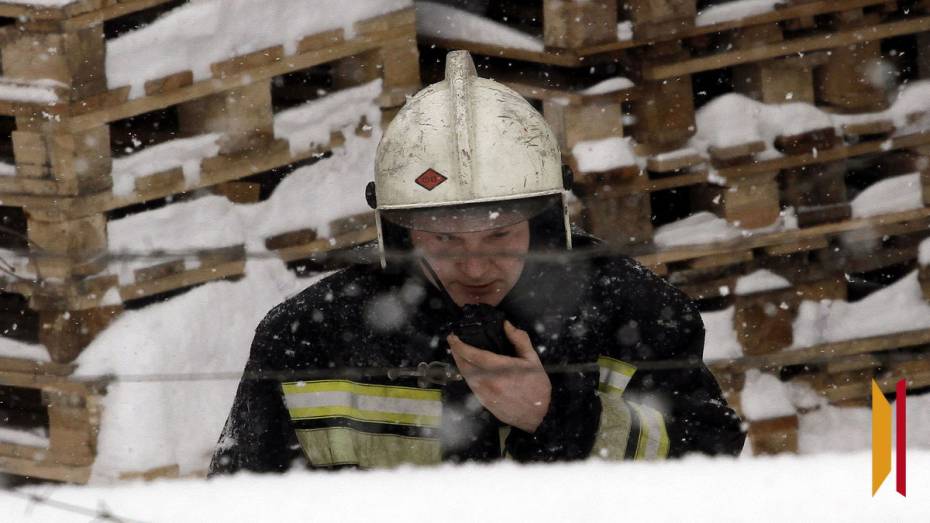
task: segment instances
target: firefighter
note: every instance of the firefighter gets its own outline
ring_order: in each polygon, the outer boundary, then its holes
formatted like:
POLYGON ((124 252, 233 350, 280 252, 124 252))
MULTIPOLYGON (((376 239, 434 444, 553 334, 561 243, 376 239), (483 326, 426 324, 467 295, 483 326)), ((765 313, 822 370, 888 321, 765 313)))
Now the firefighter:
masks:
POLYGON ((327 277, 273 309, 258 326, 245 372, 211 464, 211 473, 285 471, 298 462, 311 468, 374 467, 504 459, 526 462, 586 459, 661 459, 692 453, 739 455, 746 437, 739 419, 724 401, 719 386, 702 361, 704 330, 699 311, 683 294, 629 258, 598 251, 599 241, 570 228, 566 200, 572 175, 562 166, 556 140, 542 116, 513 90, 478 75, 468 53, 456 50, 447 56, 445 80, 428 87, 409 100, 384 132, 376 154, 375 179, 366 194, 376 213, 380 263, 353 266, 327 277))

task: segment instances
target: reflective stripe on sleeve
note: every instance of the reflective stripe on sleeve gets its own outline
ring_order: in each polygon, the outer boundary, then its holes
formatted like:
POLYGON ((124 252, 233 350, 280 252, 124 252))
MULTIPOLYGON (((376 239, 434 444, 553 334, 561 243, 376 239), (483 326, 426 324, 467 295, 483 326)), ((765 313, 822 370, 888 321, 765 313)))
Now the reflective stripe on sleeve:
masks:
POLYGON ((628 363, 612 358, 601 355, 598 359, 598 364, 600 373, 599 378, 599 391, 606 393, 611 393, 622 394, 636 371, 636 367, 628 363))
POLYGON ((667 458, 669 449, 669 439, 663 416, 659 411, 647 406, 631 402, 627 402, 634 411, 639 420, 639 432, 633 459, 640 460, 653 460, 667 458))
POLYGON ((345 418, 363 422, 436 427, 440 425, 442 412, 441 391, 403 387, 364 384, 343 380, 295 382, 282 383, 282 388, 285 400, 291 419, 296 421, 329 418, 345 418))

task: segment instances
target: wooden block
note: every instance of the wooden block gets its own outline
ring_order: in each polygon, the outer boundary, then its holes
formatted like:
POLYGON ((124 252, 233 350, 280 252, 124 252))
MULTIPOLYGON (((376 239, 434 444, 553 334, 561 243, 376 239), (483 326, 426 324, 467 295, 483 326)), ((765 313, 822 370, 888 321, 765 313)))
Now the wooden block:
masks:
POLYGON ((165 77, 145 82, 144 86, 146 96, 152 96, 167 93, 193 84, 193 71, 183 71, 181 72, 172 74, 165 77))
POLYGON ((889 105, 882 71, 881 39, 832 49, 831 60, 815 70, 815 93, 817 102, 829 105, 845 112, 874 112, 886 109, 889 105))
POLYGON ((278 250, 287 247, 311 243, 317 239, 317 232, 313 229, 304 229, 296 231, 281 234, 270 237, 265 240, 265 245, 268 250, 278 250))
POLYGON ((848 202, 845 182, 846 170, 846 161, 817 164, 783 170, 780 177, 782 202, 795 208, 798 218, 799 226, 805 227, 848 219, 851 215, 851 209, 848 202))
POLYGON ((559 142, 560 149, 566 153, 571 153, 572 149, 578 142, 623 136, 622 112, 621 103, 594 103, 586 105, 569 105, 563 104, 558 101, 546 100, 543 104, 543 113, 559 142))
POLYGON ((41 256, 36 256, 33 261, 40 277, 67 279, 79 275, 86 275, 90 271, 95 272, 101 268, 96 265, 86 265, 84 262, 99 256, 107 247, 106 218, 101 214, 69 221, 55 222, 47 222, 29 219, 27 225, 27 234, 35 249, 41 249, 41 256))
MULTIPOLYGON (((367 52, 341 59, 333 64, 333 84, 335 88, 342 88, 356 86, 381 78, 385 93, 389 93, 418 90, 421 82, 419 71, 419 54, 415 43, 407 39, 397 39, 389 44, 367 52)), ((404 98, 400 98, 401 103, 395 105, 402 105, 404 98)))
POLYGON ((703 157, 691 149, 686 149, 680 152, 676 151, 668 153, 662 153, 652 156, 647 159, 647 170, 656 173, 669 173, 693 167, 701 164, 705 161, 703 157))
POLYGON ((70 100, 75 101, 107 91, 105 69, 105 43, 102 24, 75 31, 61 34, 20 33, 18 38, 6 42, 2 49, 3 75, 19 79, 51 79, 62 83, 70 89, 70 100))
POLYGON ((281 61, 284 57, 284 47, 279 45, 228 59, 224 61, 212 64, 210 67, 212 75, 216 78, 223 78, 235 75, 241 72, 256 68, 273 64, 281 61))
POLYGON ((618 13, 616 0, 543 0, 543 36, 546 47, 570 49, 577 49, 593 45, 617 41, 617 25, 618 13))
POLYGON ((750 421, 748 435, 751 441, 754 455, 767 455, 798 452, 798 419, 797 415, 788 416, 764 420, 756 420, 750 421))
POLYGON ((335 220, 330 223, 330 236, 340 236, 352 232, 360 231, 375 226, 375 219, 374 212, 367 212, 335 220))
POLYGON ((792 102, 804 102, 813 104, 815 100, 813 77, 813 69, 807 65, 781 59, 776 59, 762 62, 738 65, 733 68, 733 84, 736 91, 764 103, 774 104, 792 102))
POLYGON ((122 481, 132 481, 141 480, 147 482, 166 478, 175 479, 180 477, 180 472, 179 465, 175 464, 150 469, 143 471, 121 472, 118 477, 122 481))
POLYGON ((144 194, 152 192, 167 192, 172 193, 183 192, 186 186, 186 182, 182 167, 169 170, 142 177, 136 178, 134 185, 136 193, 140 194, 144 194))
POLYGON ((795 155, 807 154, 815 150, 820 151, 830 149, 840 144, 841 141, 833 127, 827 127, 795 135, 781 135, 777 136, 774 142, 775 148, 786 154, 795 155))
POLYGON ((68 134, 51 134, 46 137, 49 153, 51 175, 60 183, 75 186, 79 194, 88 194, 106 191, 112 188, 112 179, 111 175, 112 161, 110 146, 110 126, 105 126, 68 134))
POLYGON ((263 80, 252 84, 181 104, 178 108, 180 129, 183 134, 191 136, 215 132, 224 134, 220 141, 220 155, 226 155, 261 148, 267 145, 273 138, 273 114, 270 84, 270 80, 263 80))
POLYGON ((748 49, 767 46, 771 44, 780 42, 784 40, 782 31, 778 24, 770 23, 739 28, 729 34, 727 40, 731 47, 735 49, 748 49))
POLYGON ((344 33, 343 28, 329 31, 308 36, 304 38, 298 43, 297 50, 297 54, 302 54, 333 47, 344 43, 344 33))
POLYGON ((682 147, 694 133, 696 128, 691 76, 682 76, 658 82, 645 82, 640 86, 641 96, 632 102, 633 112, 636 122, 633 127, 633 135, 636 141, 663 151, 674 150, 682 147))
POLYGON ((709 210, 737 226, 748 229, 765 227, 776 223, 780 214, 778 186, 775 173, 761 173, 727 180, 728 186, 707 185, 695 187, 692 191, 692 199, 696 208, 709 210))
POLYGON ((640 193, 614 198, 587 197, 582 199, 585 205, 585 209, 583 214, 586 227, 591 233, 613 245, 629 245, 646 243, 652 240, 653 228, 651 221, 651 206, 649 193, 640 193))
POLYGON ((793 342, 793 323, 796 313, 796 303, 789 304, 783 300, 784 293, 775 292, 773 293, 760 293, 750 297, 736 296, 733 326, 744 353, 748 355, 760 355, 773 353, 791 346, 793 342), (770 301, 760 301, 760 295, 772 297, 770 301))
MULTIPOLYGON (((46 194, 67 194, 66 189, 51 179, 51 168, 47 165, 23 164, 16 164, 16 176, 20 178, 33 179, 38 182, 37 189, 31 189, 25 179, 16 185, 21 185, 20 191, 14 191, 37 195, 46 194)), ((71 193, 77 194, 76 186, 71 193)))
POLYGON ((418 48, 414 39, 401 39, 390 45, 382 46, 380 53, 382 58, 381 75, 384 91, 411 89, 411 94, 420 88, 421 83, 418 48))
POLYGON ((53 361, 60 363, 68 363, 74 361, 91 341, 124 311, 122 305, 117 305, 77 311, 40 311, 39 342, 46 346, 53 361))
POLYGON ((802 282, 796 283, 791 291, 798 299, 811 301, 832 300, 847 300, 847 287, 845 278, 843 274, 839 273, 829 277, 810 282, 802 282))
POLYGON ((238 181, 217 184, 210 189, 215 193, 224 196, 233 203, 241 204, 256 203, 260 200, 261 184, 238 181))
POLYGON ((134 283, 140 283, 157 280, 171 275, 180 273, 185 270, 185 264, 184 260, 173 260, 150 267, 138 269, 134 272, 134 283))
POLYGON ((725 147, 709 146, 708 151, 713 160, 723 160, 744 159, 758 153, 765 151, 767 147, 764 141, 754 141, 748 143, 725 147))
POLYGON ((43 395, 48 403, 49 429, 49 437, 50 443, 48 459, 54 463, 76 466, 88 465, 92 464, 96 453, 96 429, 98 421, 87 405, 89 399, 76 395, 45 391, 43 395))
POLYGON ((678 34, 694 27, 697 10, 697 2, 693 0, 628 0, 621 3, 626 15, 633 23, 633 29, 634 37, 638 40, 646 40, 678 34))
POLYGON ((883 119, 875 119, 877 120, 861 122, 844 124, 842 128, 844 135, 857 137, 866 136, 874 136, 879 135, 883 136, 892 134, 895 130, 895 125, 893 120, 883 119))
POLYGON ((27 164, 37 166, 46 166, 50 164, 49 152, 44 133, 25 131, 12 131, 12 140, 15 160, 17 164, 27 164))
POLYGON ((689 268, 697 270, 701 270, 710 269, 718 267, 727 267, 752 261, 753 257, 752 251, 748 250, 739 251, 724 253, 713 254, 696 258, 689 263, 689 268))

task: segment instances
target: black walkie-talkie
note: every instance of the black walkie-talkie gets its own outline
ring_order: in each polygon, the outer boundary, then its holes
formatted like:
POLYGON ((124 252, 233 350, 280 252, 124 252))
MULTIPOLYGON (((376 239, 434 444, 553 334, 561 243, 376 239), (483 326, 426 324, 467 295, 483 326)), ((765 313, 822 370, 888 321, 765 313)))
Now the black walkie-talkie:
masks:
POLYGON ((462 315, 451 324, 451 329, 461 340, 470 345, 502 355, 511 356, 516 356, 514 347, 507 338, 504 329, 505 314, 496 308, 486 304, 467 304, 461 307, 462 315))

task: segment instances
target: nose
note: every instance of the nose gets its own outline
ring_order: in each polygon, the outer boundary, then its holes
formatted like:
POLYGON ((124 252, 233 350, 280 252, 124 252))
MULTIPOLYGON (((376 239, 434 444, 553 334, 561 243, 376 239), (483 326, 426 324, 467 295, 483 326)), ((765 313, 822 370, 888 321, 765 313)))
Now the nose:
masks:
POLYGON ((459 269, 463 275, 467 277, 470 281, 479 282, 487 271, 490 264, 490 261, 487 255, 466 254, 459 262, 459 269))

